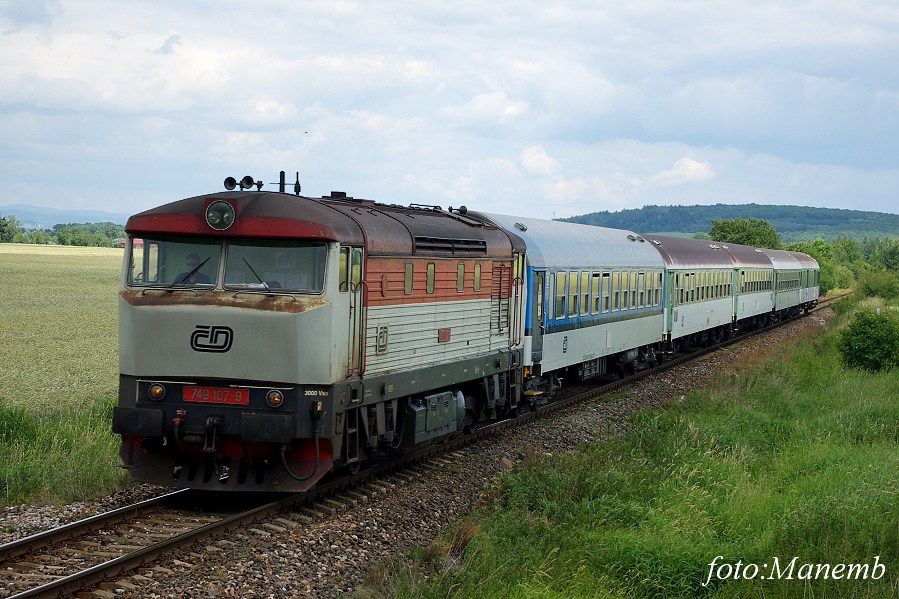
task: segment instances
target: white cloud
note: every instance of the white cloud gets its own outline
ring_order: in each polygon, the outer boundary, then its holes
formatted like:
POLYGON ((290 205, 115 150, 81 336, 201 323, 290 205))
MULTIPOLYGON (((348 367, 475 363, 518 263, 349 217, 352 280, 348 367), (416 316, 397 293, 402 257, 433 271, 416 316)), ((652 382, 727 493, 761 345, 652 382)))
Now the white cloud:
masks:
POLYGON ((503 125, 515 120, 524 115, 528 110, 528 103, 511 99, 504 91, 493 91, 493 92, 477 94, 463 105, 447 107, 440 111, 443 116, 463 124, 472 125, 503 125))
POLYGON ((676 161, 672 168, 663 170, 648 178, 642 185, 644 188, 653 187, 666 187, 680 185, 688 183, 707 181, 715 176, 715 172, 711 165, 688 157, 684 157, 676 161))
POLYGON ((546 154, 545 149, 539 145, 533 145, 523 150, 520 157, 521 162, 527 172, 532 174, 544 176, 548 176, 557 173, 560 169, 560 164, 555 160, 546 154))

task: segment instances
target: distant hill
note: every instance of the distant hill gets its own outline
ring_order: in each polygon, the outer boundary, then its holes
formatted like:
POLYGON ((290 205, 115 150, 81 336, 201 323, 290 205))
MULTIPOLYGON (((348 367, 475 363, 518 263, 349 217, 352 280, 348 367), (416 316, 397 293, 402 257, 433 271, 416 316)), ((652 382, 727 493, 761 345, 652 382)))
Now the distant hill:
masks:
POLYGON ((712 220, 738 218, 759 218, 770 221, 785 242, 821 237, 829 239, 842 235, 858 238, 866 236, 899 236, 899 215, 886 213, 839 209, 781 205, 762 205, 753 203, 732 205, 721 204, 684 206, 648 206, 638 209, 628 209, 616 212, 605 211, 576 216, 558 220, 645 232, 690 235, 697 232, 709 232, 712 220))
POLYGON ((121 213, 116 213, 92 210, 62 210, 23 204, 12 204, 8 205, 0 205, 0 217, 14 215, 24 229, 48 229, 57 224, 110 222, 121 225, 125 224, 129 215, 121 213))

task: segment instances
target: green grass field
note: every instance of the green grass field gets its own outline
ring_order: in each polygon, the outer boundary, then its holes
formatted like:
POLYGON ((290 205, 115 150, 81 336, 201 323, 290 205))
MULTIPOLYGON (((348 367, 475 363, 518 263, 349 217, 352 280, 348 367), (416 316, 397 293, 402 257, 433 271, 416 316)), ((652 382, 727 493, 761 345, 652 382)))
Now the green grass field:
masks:
POLYGON ((0 505, 34 501, 64 501, 89 497, 126 482, 126 475, 117 466, 117 437, 110 431, 111 411, 116 402, 118 373, 117 294, 122 251, 117 249, 0 244, 0 427, 0 505))
POLYGON ((684 403, 636 415, 630 435, 623 441, 589 445, 572 454, 533 461, 503 476, 495 491, 495 501, 427 549, 414 554, 412 568, 403 567, 366 596, 527 598, 722 597, 899 597, 899 371, 872 373, 843 369, 837 348, 835 330, 778 351, 769 363, 725 377, 711 389, 690 392, 684 403), (768 564, 773 559, 818 563, 872 563, 875 555, 887 568, 880 581, 716 581, 703 588, 711 560, 720 554, 729 562, 768 564))

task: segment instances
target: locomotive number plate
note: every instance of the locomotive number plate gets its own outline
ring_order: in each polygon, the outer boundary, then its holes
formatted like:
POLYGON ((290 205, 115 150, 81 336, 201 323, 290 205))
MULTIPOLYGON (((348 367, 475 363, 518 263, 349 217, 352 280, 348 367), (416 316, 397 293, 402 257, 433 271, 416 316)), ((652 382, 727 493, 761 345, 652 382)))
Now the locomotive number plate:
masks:
POLYGON ((213 403, 217 404, 238 405, 248 405, 249 401, 249 390, 241 388, 228 388, 185 386, 183 389, 183 400, 187 402, 213 403))

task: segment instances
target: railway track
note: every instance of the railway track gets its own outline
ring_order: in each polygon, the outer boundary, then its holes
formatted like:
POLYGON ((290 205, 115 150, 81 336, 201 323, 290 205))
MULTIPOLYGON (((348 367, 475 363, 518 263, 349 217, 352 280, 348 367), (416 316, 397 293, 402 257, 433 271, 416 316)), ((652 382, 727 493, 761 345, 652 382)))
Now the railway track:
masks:
MULTIPOLYGON (((132 584, 121 580, 115 584, 107 582, 170 554, 175 549, 214 537, 224 537, 226 532, 258 526, 275 533, 298 525, 295 520, 277 517, 286 510, 299 510, 301 518, 311 521, 325 513, 330 513, 372 491, 384 493, 409 477, 408 473, 396 470, 413 463, 431 460, 439 467, 441 454, 451 452, 501 431, 616 391, 635 382, 801 317, 797 316, 736 337, 711 347, 694 351, 669 360, 656 367, 616 381, 573 393, 539 409, 477 429, 473 434, 424 448, 389 462, 376 464, 364 471, 335 478, 305 494, 261 497, 257 494, 238 494, 216 495, 185 490, 177 491, 27 537, 0 546, 0 599, 67 596, 99 584, 111 588, 129 588, 132 584)), ((839 299, 842 295, 821 301, 812 313, 839 299)))

